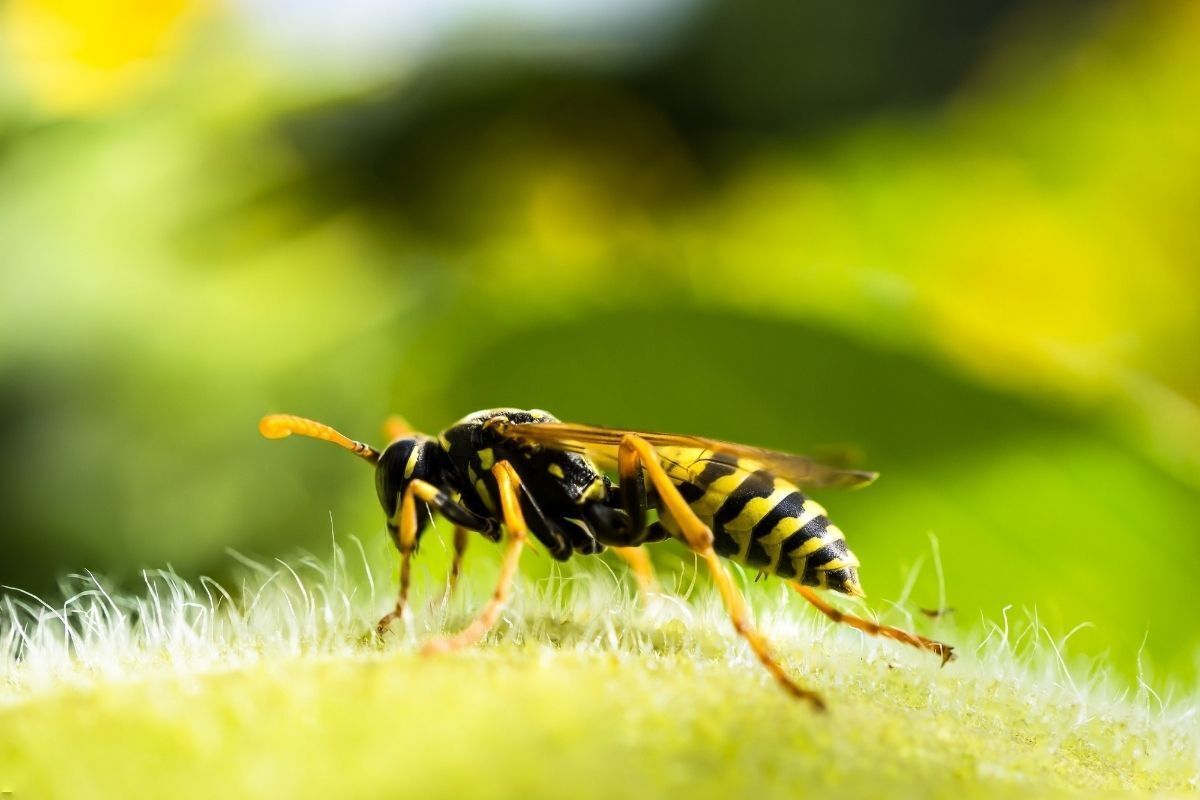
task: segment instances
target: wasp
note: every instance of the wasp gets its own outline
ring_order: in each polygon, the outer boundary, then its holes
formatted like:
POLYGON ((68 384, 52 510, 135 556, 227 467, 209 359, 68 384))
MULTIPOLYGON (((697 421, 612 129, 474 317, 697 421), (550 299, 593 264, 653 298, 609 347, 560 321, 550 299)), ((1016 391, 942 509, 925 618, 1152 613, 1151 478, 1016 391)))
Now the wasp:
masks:
POLYGON ((722 559, 734 561, 787 581, 804 599, 833 621, 934 653, 945 663, 954 656, 952 646, 838 610, 821 597, 816 588, 862 597, 858 561, 823 508, 800 488, 854 488, 872 483, 877 473, 829 467, 804 456, 701 437, 564 423, 545 411, 501 408, 474 412, 434 436, 415 432, 397 420, 389 428, 390 444, 381 451, 311 420, 291 415, 268 415, 260 421, 260 432, 272 440, 296 434, 328 441, 348 449, 375 466, 375 484, 389 534, 401 556, 399 590, 394 608, 377 623, 380 636, 404 612, 410 584, 410 561, 434 510, 455 525, 454 550, 447 591, 452 593, 471 531, 505 545, 495 590, 473 621, 459 633, 430 640, 422 652, 449 652, 480 641, 495 624, 508 597, 522 551, 532 536, 557 560, 599 553, 610 547, 629 562, 643 588, 653 585, 653 571, 641 546, 674 537, 705 562, 735 629, 771 674, 791 694, 823 710, 823 699, 788 676, 749 617, 745 599, 722 559))

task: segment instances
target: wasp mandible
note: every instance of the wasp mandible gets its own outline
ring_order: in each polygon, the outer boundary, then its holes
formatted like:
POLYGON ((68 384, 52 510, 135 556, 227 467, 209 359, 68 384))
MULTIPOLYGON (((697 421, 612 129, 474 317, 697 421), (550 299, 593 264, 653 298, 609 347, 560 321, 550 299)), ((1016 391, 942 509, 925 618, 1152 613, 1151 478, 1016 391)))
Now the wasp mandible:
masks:
POLYGON ((378 622, 380 635, 403 613, 409 592, 411 558, 433 509, 456 525, 449 591, 453 591, 470 531, 497 542, 507 533, 497 587, 474 621, 458 634, 433 639, 424 646, 425 653, 452 651, 479 641, 496 622, 507 599, 527 537, 532 534, 555 559, 599 553, 611 546, 632 565, 642 587, 652 583, 651 563, 639 546, 675 537, 704 560, 736 629, 766 668, 789 693, 823 710, 821 697, 788 677, 749 617, 745 600, 721 558, 726 558, 787 580, 803 598, 834 621, 935 653, 946 663, 955 656, 949 645, 837 610, 816 593, 814 587, 862 597, 857 559, 846 544, 844 534, 800 488, 855 487, 872 483, 876 473, 830 468, 807 457, 701 437, 563 423, 545 411, 500 408, 472 413, 433 437, 393 424, 390 444, 381 451, 348 438, 326 425, 292 415, 269 415, 260 422, 260 432, 269 439, 298 434, 333 442, 375 465, 377 494, 385 512, 388 531, 402 558, 396 606, 378 622), (615 485, 603 470, 617 473, 615 485))

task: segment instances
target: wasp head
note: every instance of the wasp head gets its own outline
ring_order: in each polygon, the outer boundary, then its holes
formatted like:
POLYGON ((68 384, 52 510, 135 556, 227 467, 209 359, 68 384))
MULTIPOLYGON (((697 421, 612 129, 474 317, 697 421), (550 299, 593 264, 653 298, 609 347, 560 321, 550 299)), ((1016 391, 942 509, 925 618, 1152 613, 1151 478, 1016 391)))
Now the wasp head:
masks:
MULTIPOLYGON (((413 480, 419 479, 436 487, 443 483, 443 452, 435 439, 421 434, 410 434, 394 440, 379 457, 376 468, 376 486, 377 494, 390 525, 395 520, 403 494, 413 480)), ((422 515, 426 520, 429 515, 422 515)))
MULTIPOLYGON (((364 443, 350 439, 327 425, 297 416, 277 414, 264 417, 260 422, 260 431, 266 438, 277 439, 296 434, 334 443, 354 453, 375 466, 377 494, 386 516, 389 533, 396 539, 397 533, 397 515, 403 494, 413 480, 419 479, 436 486, 443 482, 442 451, 435 440, 425 435, 399 430, 392 441, 382 452, 364 443)), ((418 510, 418 528, 422 529, 431 517, 426 504, 420 502, 418 510)), ((392 421, 388 424, 394 427, 403 423, 392 421)))

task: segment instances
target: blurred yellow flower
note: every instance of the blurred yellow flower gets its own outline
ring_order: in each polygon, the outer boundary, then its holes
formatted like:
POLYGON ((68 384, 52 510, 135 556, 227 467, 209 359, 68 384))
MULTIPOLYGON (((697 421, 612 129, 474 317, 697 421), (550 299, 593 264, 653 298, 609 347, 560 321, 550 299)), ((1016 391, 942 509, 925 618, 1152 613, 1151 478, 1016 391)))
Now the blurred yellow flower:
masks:
POLYGON ((169 55, 178 51, 186 29, 195 19, 200 0, 111 0, 105 3, 88 0, 11 0, 3 17, 0 32, 13 71, 27 88, 37 108, 53 114, 89 114, 108 109, 137 95, 162 73, 169 55))

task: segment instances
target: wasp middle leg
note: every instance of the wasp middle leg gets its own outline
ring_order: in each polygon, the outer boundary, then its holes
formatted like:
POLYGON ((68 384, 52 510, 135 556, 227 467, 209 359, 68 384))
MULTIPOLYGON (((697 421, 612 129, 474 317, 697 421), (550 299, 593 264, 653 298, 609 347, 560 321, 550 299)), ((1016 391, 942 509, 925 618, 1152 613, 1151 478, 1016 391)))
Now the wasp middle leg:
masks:
MULTIPOLYGON (((713 533, 693 511, 662 467, 654 447, 640 437, 630 434, 622 439, 618 453, 618 468, 621 486, 644 487, 643 475, 648 477, 667 511, 675 521, 688 547, 703 558, 712 576, 736 631, 744 638, 764 666, 789 693, 808 702, 817 710, 825 710, 825 704, 817 693, 802 687, 789 676, 772 654, 766 639, 752 624, 744 598, 713 547, 713 533)), ((640 491, 625 494, 623 498, 631 519, 644 525, 646 507, 634 508, 639 502, 640 491)))
POLYGON ((445 606, 452 600, 461 576, 463 560, 468 543, 470 530, 456 525, 454 531, 452 559, 448 574, 446 585, 439 598, 435 601, 431 601, 430 607, 445 606))
POLYGON ((499 578, 492 596, 472 623, 455 635, 439 637, 431 640, 422 648, 422 653, 428 655, 449 652, 477 643, 495 624, 507 600, 519 563, 519 559, 529 533, 517 494, 521 486, 520 479, 515 470, 506 460, 495 464, 491 471, 497 482, 500 504, 507 533, 507 542, 504 550, 499 578))
POLYGON ((460 578, 463 560, 468 542, 469 531, 461 526, 455 526, 453 542, 453 554, 444 601, 448 602, 452 598, 460 578))

